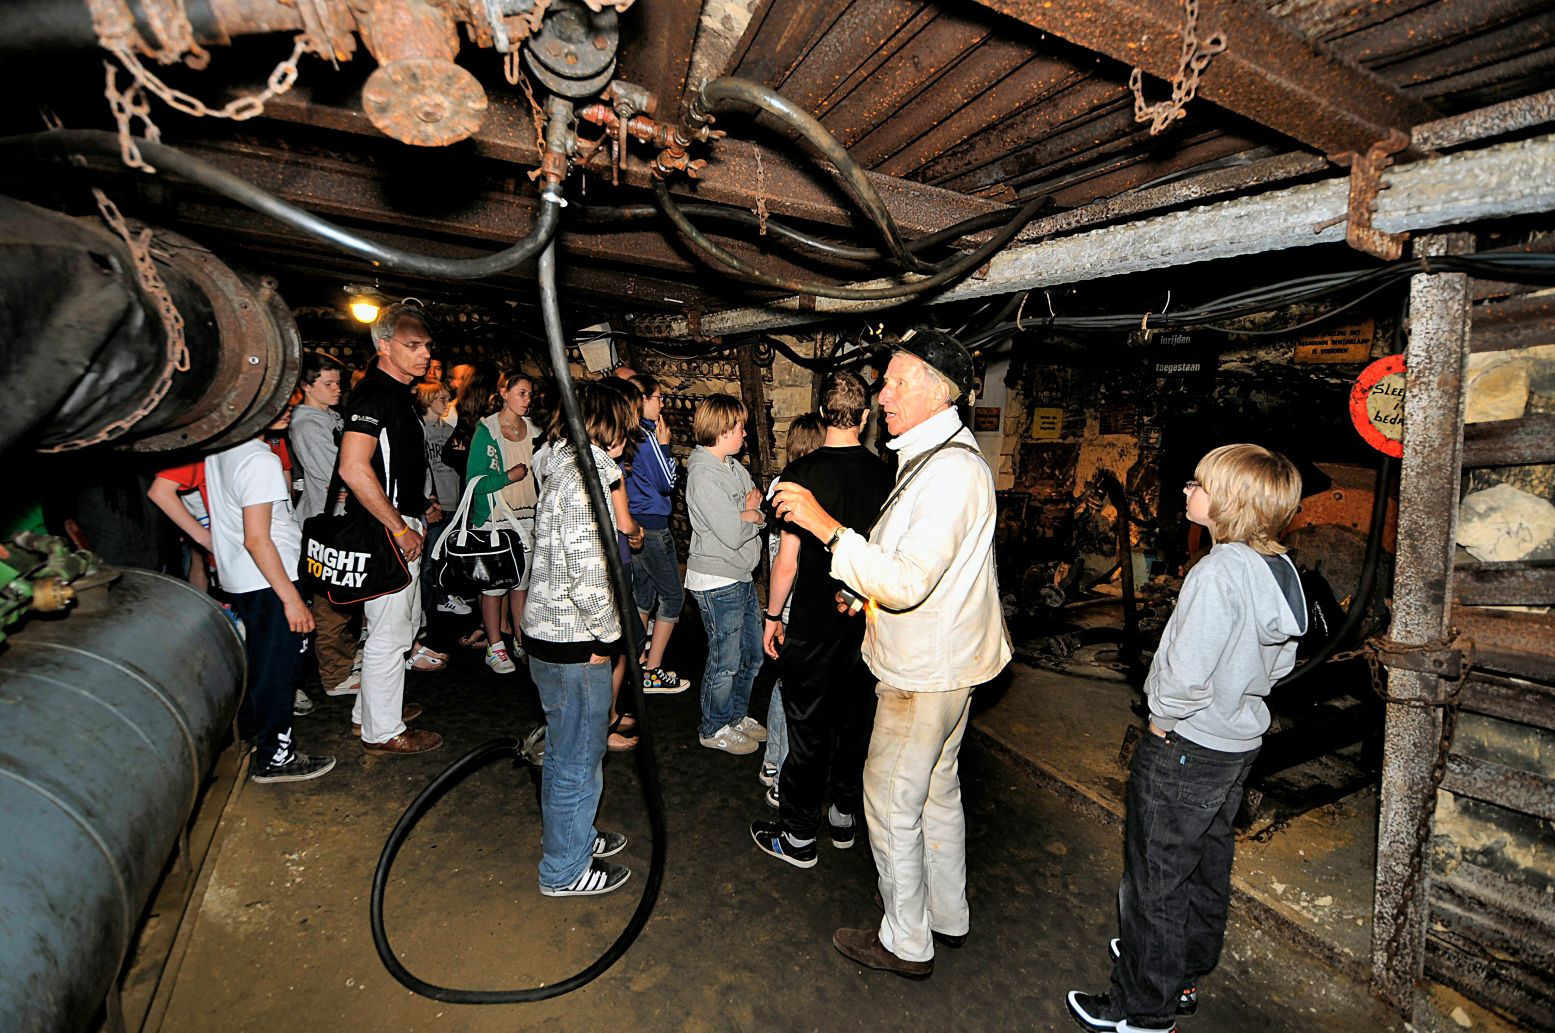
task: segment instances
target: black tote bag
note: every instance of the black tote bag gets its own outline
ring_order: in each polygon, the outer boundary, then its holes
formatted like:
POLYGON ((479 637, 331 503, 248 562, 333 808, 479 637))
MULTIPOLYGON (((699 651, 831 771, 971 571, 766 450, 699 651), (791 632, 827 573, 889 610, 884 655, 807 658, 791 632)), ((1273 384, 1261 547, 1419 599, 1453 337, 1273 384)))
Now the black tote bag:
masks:
POLYGON ((473 588, 484 590, 511 589, 517 586, 525 568, 525 556, 516 516, 500 492, 493 493, 491 526, 475 529, 469 527, 469 514, 478 479, 472 478, 445 532, 433 548, 432 557, 439 586, 451 591, 473 588))
POLYGON ((302 528, 302 556, 300 580, 317 595, 322 594, 337 606, 352 605, 403 590, 412 580, 409 568, 391 532, 360 505, 348 503, 342 498, 343 486, 337 471, 329 486, 325 511, 305 521, 302 528))

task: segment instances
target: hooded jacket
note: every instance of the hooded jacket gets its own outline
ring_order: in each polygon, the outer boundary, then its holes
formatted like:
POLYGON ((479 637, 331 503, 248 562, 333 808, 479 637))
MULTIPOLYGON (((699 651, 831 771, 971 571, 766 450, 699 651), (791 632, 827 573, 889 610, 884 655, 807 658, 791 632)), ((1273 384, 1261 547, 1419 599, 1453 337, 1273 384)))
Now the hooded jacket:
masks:
POLYGON ((1270 720, 1265 698, 1274 684, 1293 669, 1298 639, 1307 630, 1307 606, 1292 562, 1284 556, 1266 558, 1244 543, 1220 543, 1189 572, 1144 684, 1153 721, 1162 731, 1172 731, 1193 743, 1224 752, 1248 752, 1258 747, 1270 720), (1270 565, 1283 565, 1288 571, 1283 588, 1270 565))
POLYGON ((754 487, 750 474, 736 459, 721 460, 703 446, 697 446, 688 458, 686 500, 692 531, 687 560, 687 570, 745 581, 750 580, 760 555, 763 525, 740 519, 747 493, 754 487))

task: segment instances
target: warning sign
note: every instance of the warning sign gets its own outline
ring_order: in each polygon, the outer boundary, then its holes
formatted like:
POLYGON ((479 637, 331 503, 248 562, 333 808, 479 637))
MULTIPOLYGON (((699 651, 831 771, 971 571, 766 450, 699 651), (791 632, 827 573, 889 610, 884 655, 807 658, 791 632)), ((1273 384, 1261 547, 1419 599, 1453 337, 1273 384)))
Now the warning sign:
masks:
POLYGON ((974 433, 998 433, 1002 428, 1002 409, 997 406, 978 406, 973 409, 974 433))
POLYGON ((1359 322, 1335 325, 1327 329, 1304 334, 1296 339, 1294 361, 1298 364, 1330 364, 1364 362, 1370 359, 1375 330, 1373 319, 1359 322))
POLYGON ((1056 440, 1060 438, 1062 433, 1064 409, 1060 408, 1051 408, 1037 407, 1033 411, 1029 437, 1039 440, 1056 440))
POLYGON ((1403 455, 1404 406, 1406 381, 1404 356, 1390 355, 1371 364, 1363 371, 1352 388, 1349 407, 1353 424, 1368 444, 1387 455, 1397 458, 1403 455))

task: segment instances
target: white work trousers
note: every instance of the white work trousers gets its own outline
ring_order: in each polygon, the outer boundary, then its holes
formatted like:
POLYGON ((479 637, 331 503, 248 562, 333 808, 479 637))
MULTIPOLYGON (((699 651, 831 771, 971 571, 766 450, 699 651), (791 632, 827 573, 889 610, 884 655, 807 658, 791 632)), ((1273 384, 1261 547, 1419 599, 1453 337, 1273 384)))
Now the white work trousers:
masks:
MULTIPOLYGON (((361 725, 363 743, 382 743, 402 733, 406 727, 402 719, 406 653, 414 643, 421 619, 419 579, 421 563, 419 559, 408 564, 412 576, 409 584, 398 592, 369 600, 363 604, 367 635, 363 650, 361 686, 352 713, 353 722, 361 725)), ((405 523, 419 533, 424 527, 421 521, 407 518, 405 523)))
POLYGON ((905 961, 928 961, 934 956, 932 931, 961 936, 970 928, 966 894, 965 823, 958 772, 959 751, 967 725, 971 687, 941 692, 908 692, 880 683, 876 688, 878 703, 864 776, 865 813, 884 911, 878 937, 885 948, 905 961))

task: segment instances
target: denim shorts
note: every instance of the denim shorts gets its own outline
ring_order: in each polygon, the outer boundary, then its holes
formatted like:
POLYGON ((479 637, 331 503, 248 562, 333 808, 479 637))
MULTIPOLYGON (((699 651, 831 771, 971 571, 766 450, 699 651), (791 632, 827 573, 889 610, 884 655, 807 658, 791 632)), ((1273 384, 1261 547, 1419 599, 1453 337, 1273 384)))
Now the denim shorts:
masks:
POLYGON ((677 623, 684 603, 684 593, 672 533, 668 528, 645 529, 643 547, 632 559, 630 570, 635 603, 640 613, 651 614, 657 601, 659 609, 656 619, 668 623, 677 623))

